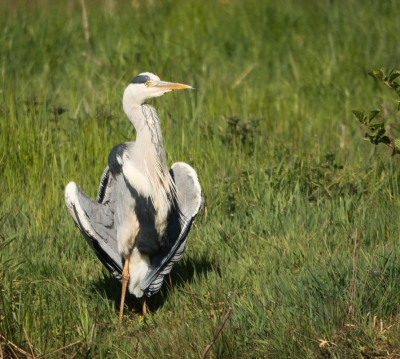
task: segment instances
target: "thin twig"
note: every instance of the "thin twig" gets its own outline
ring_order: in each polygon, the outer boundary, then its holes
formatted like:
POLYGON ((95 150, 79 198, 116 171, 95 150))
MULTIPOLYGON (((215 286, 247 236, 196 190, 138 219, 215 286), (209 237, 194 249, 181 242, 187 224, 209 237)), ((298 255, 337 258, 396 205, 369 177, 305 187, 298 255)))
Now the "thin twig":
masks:
POLYGON ((198 294, 182 290, 181 288, 178 288, 178 292, 179 291, 183 293, 195 296, 198 295, 198 294))
POLYGON ((33 349, 28 336, 26 331, 25 327, 23 327, 24 333, 26 338, 31 351, 32 355, 33 358, 36 359, 34 353, 33 349))
POLYGON ((99 66, 106 69, 111 70, 111 67, 107 65, 92 57, 85 52, 82 52, 82 56, 83 56, 88 60, 92 62, 98 66, 99 66))
MULTIPOLYGON (((32 356, 28 353, 18 347, 13 343, 10 341, 5 337, 1 335, 0 334, 0 338, 1 338, 7 342, 10 346, 10 348, 13 352, 15 354, 12 348, 16 349, 17 351, 24 355, 28 358, 32 358, 32 356)), ((17 357, 16 354, 15 356, 17 357)))
POLYGON ((85 33, 85 38, 87 45, 88 49, 90 46, 90 39, 88 22, 87 18, 87 14, 84 0, 81 0, 82 10, 83 22, 85 33))
POLYGON ((80 341, 78 341, 73 343, 56 350, 53 351, 45 355, 39 357, 39 359, 41 359, 48 356, 60 351, 68 348, 80 343, 83 343, 80 341))
POLYGON ((217 329, 215 334, 212 340, 206 347, 202 355, 201 359, 205 359, 206 356, 211 347, 214 343, 222 329, 225 323, 229 317, 232 310, 232 308, 230 307, 227 312, 222 322, 217 329))
POLYGON ((91 333, 89 341, 87 350, 86 354, 86 358, 88 358, 89 353, 90 353, 92 341, 95 327, 95 323, 93 323, 91 331, 91 333))

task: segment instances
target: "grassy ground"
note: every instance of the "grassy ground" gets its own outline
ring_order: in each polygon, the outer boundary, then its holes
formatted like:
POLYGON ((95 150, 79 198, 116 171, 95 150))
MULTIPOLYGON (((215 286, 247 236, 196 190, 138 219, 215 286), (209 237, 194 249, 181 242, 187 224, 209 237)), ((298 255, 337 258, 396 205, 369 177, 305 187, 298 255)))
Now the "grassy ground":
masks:
POLYGON ((4 337, 23 350, 41 357, 92 358, 199 358, 229 307, 234 310, 207 357, 214 358, 391 358, 400 357, 400 293, 399 162, 384 148, 375 149, 363 140, 359 125, 350 110, 396 106, 393 96, 365 73, 380 66, 400 67, 398 1, 255 1, 177 0, 87 3, 91 47, 86 44, 79 1, 57 3, 43 0, 36 2, 3 1, 0 7, 0 327, 3 351, 14 358, 21 354, 4 343, 4 337), (116 144, 134 139, 135 132, 122 111, 122 93, 129 80, 142 71, 152 71, 164 79, 193 85, 197 90, 169 94, 152 102, 159 111, 169 164, 184 160, 197 170, 206 202, 192 229, 184 259, 175 266, 159 294, 149 299, 150 316, 138 316, 139 302, 129 295, 123 327, 117 326, 120 286, 103 268, 81 236, 65 208, 63 189, 72 179, 93 198, 110 150, 116 144), (106 66, 100 67, 80 54, 85 51, 106 66), (96 323, 90 352, 87 356, 92 325, 96 323))

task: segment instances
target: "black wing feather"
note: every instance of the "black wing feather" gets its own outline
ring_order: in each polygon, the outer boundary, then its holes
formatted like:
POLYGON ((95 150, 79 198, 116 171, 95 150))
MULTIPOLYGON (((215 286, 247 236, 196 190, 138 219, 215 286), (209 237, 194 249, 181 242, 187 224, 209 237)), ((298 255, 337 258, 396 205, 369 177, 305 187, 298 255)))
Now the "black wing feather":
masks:
POLYGON ((170 173, 175 182, 180 197, 179 206, 176 202, 172 213, 171 213, 167 229, 167 233, 170 241, 174 243, 172 247, 168 253, 161 253, 152 258, 149 270, 146 276, 140 283, 140 287, 148 297, 158 292, 161 288, 164 276, 170 273, 173 264, 182 258, 185 248, 187 240, 193 221, 202 205, 201 189, 198 181, 196 172, 188 165, 184 163, 176 163, 171 168, 170 173))

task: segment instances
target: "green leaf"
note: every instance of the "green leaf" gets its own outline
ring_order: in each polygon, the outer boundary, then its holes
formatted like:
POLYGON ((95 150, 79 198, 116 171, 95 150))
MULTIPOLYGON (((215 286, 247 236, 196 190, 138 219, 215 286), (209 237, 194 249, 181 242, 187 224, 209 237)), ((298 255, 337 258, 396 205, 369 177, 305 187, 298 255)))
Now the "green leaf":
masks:
POLYGON ((380 111, 378 110, 374 110, 370 112, 368 116, 368 122, 370 123, 377 115, 380 111))
POLYGON ((391 73, 389 77, 389 81, 390 83, 394 81, 396 78, 400 76, 400 71, 395 71, 391 72, 391 73))
POLYGON ((370 127, 374 129, 379 129, 383 127, 384 125, 384 123, 379 123, 377 124, 371 124, 367 127, 370 127))
POLYGON ((380 142, 385 144, 390 145, 391 143, 391 142, 388 136, 383 136, 380 140, 380 142))
POLYGON ((378 144, 375 142, 377 142, 376 135, 372 134, 373 135, 365 134, 365 138, 364 139, 368 141, 370 141, 370 143, 374 144, 378 144))
POLYGON ((381 72, 378 70, 374 70, 368 73, 368 74, 374 78, 379 80, 378 74, 381 72))
POLYGON ((385 134, 386 130, 383 128, 379 130, 377 135, 380 137, 385 134))
POLYGON ((379 81, 383 81, 384 76, 384 72, 381 70, 379 70, 376 76, 376 77, 379 81))
POLYGON ((400 138, 398 138, 394 140, 395 149, 396 148, 400 150, 400 138))
POLYGON ((394 148, 392 152, 391 157, 395 156, 396 154, 400 154, 400 151, 396 148, 394 148))
POLYGON ((358 111, 357 110, 353 110, 352 112, 361 123, 365 122, 364 121, 364 112, 358 111))

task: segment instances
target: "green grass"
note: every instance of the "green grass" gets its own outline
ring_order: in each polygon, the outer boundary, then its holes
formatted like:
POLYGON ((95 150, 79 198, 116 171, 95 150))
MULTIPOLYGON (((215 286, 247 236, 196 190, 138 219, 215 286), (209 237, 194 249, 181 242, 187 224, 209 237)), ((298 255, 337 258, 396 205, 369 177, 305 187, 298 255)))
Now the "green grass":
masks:
MULTIPOLYGON (((70 344, 80 342, 47 357, 86 358, 92 324, 96 324, 89 358, 199 358, 229 307, 234 310, 207 357, 211 358, 394 358, 400 356, 400 230, 399 163, 386 148, 374 148, 363 139, 352 109, 372 110, 384 103, 395 108, 395 97, 365 73, 380 66, 399 67, 400 1, 215 1, 155 0, 151 2, 88 2, 87 7, 91 45, 87 50, 79 1, 64 3, 6 1, 0 5, 0 297, 0 334, 23 350, 30 352, 28 337, 37 358, 70 344), (103 268, 74 225, 64 205, 64 187, 72 179, 93 198, 112 146, 135 138, 135 132, 122 111, 122 93, 129 80, 142 71, 152 71, 163 79, 194 85, 196 91, 174 92, 152 102, 160 114, 168 162, 185 161, 197 170, 206 202, 193 227, 183 261, 175 265, 161 292, 149 300, 150 315, 138 316, 140 302, 128 295, 124 326, 117 325, 121 286, 103 268), (99 67, 81 55, 83 50, 110 68, 99 67)), ((13 355, 3 340, 2 350, 13 355)))

